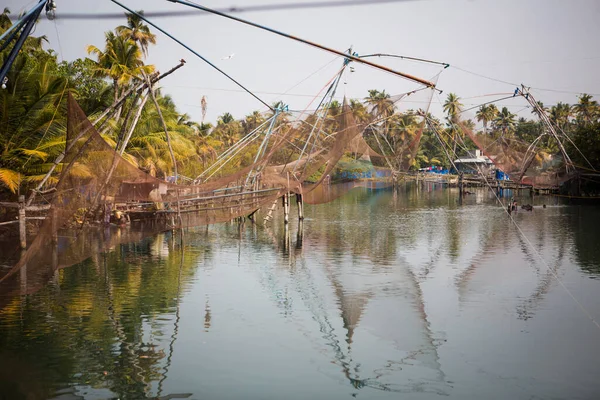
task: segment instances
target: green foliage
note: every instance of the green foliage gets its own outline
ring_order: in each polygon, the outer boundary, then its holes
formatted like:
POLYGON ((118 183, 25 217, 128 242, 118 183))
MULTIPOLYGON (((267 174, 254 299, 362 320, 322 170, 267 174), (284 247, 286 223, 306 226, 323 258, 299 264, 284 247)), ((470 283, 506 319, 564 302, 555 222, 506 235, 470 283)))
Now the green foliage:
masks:
POLYGON ((596 169, 600 168, 600 121, 597 120, 591 123, 585 123, 576 127, 571 134, 572 143, 567 143, 566 145, 567 151, 574 163, 585 168, 589 168, 588 160, 596 169))
MULTIPOLYGON (((65 145, 67 93, 71 92, 91 120, 107 108, 120 95, 156 68, 144 62, 150 46, 156 42, 156 37, 139 17, 126 14, 127 22, 106 33, 104 41, 99 48, 90 44, 87 51, 95 57, 58 63, 54 51, 43 49, 44 37, 29 37, 9 73, 7 89, 0 91, 0 196, 6 197, 18 192, 27 193, 33 184, 41 180, 65 145)), ((462 120, 462 101, 456 94, 450 93, 443 104, 445 118, 441 121, 428 114, 429 124, 424 125, 422 111, 398 112, 393 99, 385 90, 369 90, 365 101, 350 100, 350 108, 367 144, 383 157, 372 156, 372 165, 400 170, 414 169, 434 164, 449 167, 448 157, 455 158, 465 149, 475 149, 474 144, 460 127, 475 128, 474 122, 462 120)), ((255 111, 238 120, 226 111, 215 124, 193 122, 188 115, 180 112, 170 97, 156 90, 156 96, 168 130, 180 174, 193 178, 210 166, 225 151, 259 126, 272 115, 255 111)), ((100 133, 113 146, 130 138, 123 150, 126 159, 154 176, 163 177, 172 175, 174 170, 162 124, 152 101, 143 102, 141 96, 130 95, 100 133)), ((577 148, 569 143, 568 150, 579 165, 588 165, 577 149, 581 150, 594 165, 600 165, 596 152, 600 141, 598 133, 599 105, 590 95, 582 94, 574 106, 562 103, 545 110, 555 125, 573 138, 577 148)), ((512 137, 530 143, 545 132, 540 122, 522 118, 518 120, 506 107, 499 110, 493 105, 482 105, 477 112, 476 119, 484 125, 483 133, 493 138, 512 137)), ((301 125, 290 125, 290 113, 284 112, 278 116, 274 129, 280 133, 293 126, 294 132, 287 140, 298 149, 303 148, 306 138, 316 121, 314 115, 308 116, 301 125)), ((258 151, 260 139, 255 139, 219 173, 231 173, 251 164, 258 151)), ((343 104, 333 100, 321 129, 330 137, 339 130, 343 104)), ((272 163, 282 165, 294 160, 299 155, 290 145, 273 153, 272 163)), ((539 149, 547 154, 556 154, 559 148, 551 135, 543 135, 538 142, 539 149)), ((364 172, 364 164, 349 158, 343 158, 336 171, 364 172)), ((6 9, 0 16, 0 34, 12 24, 6 9)), ((46 185, 56 184, 60 165, 46 185)), ((324 172, 323 167, 309 179, 316 181, 324 172)), ((0 56, 4 60, 9 53, 6 49, 0 56)), ((81 174, 91 173, 81 166, 81 174)), ((276 102, 273 107, 281 107, 283 102, 276 102)), ((360 158, 361 154, 355 153, 353 159, 360 158)))
POLYGON ((86 114, 89 115, 103 110, 110 105, 112 101, 110 97, 112 92, 110 86, 103 79, 98 77, 95 72, 96 64, 94 61, 88 58, 80 58, 70 62, 63 61, 58 67, 58 73, 68 80, 68 87, 72 88, 72 93, 86 114))

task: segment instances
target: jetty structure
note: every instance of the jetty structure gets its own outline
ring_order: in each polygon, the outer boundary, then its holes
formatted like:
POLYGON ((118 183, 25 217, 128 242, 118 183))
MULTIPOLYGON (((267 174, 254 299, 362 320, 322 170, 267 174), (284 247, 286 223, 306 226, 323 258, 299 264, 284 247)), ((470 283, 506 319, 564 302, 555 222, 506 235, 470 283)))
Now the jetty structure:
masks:
MULTIPOLYGON (((236 84, 268 109, 263 122, 225 151, 197 177, 183 177, 178 172, 169 134, 155 96, 156 84, 186 65, 183 59, 167 73, 144 74, 94 121, 90 121, 71 94, 68 94, 66 143, 64 152, 54 160, 49 172, 32 191, 15 203, 0 203, 0 207, 18 209, 18 220, 0 222, 18 226, 22 253, 14 267, 0 279, 0 285, 26 266, 30 277, 32 271, 52 275, 57 269, 82 261, 95 252, 168 229, 179 229, 247 218, 254 222, 258 210, 266 210, 263 222, 268 223, 278 203, 282 204, 285 224, 289 221, 291 198, 296 197, 299 219, 304 219, 303 203, 318 204, 334 200, 326 190, 338 162, 347 153, 358 159, 365 158, 389 169, 390 183, 406 178, 417 154, 424 130, 432 131, 456 172, 461 194, 465 185, 476 181, 494 190, 514 185, 518 188, 552 189, 581 175, 562 143, 570 139, 552 123, 526 86, 517 87, 511 97, 521 97, 537 111, 546 130, 529 144, 508 135, 496 138, 475 133, 473 128, 459 118, 450 121, 458 135, 450 140, 429 112, 433 96, 442 91, 436 87, 439 74, 431 79, 424 79, 369 61, 371 57, 400 57, 439 65, 442 73, 450 64, 390 54, 373 54, 361 56, 351 48, 341 51, 218 11, 182 0, 170 1, 260 29, 341 57, 339 69, 303 111, 291 110, 284 104, 270 105, 208 59, 143 15, 114 0, 109 0, 129 13, 136 16, 173 40, 236 84), (394 105, 419 95, 425 101, 420 109, 410 111, 410 116, 419 121, 417 130, 392 147, 384 138, 390 116, 380 115, 358 121, 346 99, 340 104, 335 100, 344 75, 350 72, 352 63, 359 63, 410 81, 415 88, 391 98, 394 105), (126 99, 132 96, 136 99, 126 112, 134 128, 145 102, 152 101, 160 117, 175 171, 172 179, 164 180, 152 176, 125 160, 123 153, 131 137, 132 128, 123 130, 115 147, 108 144, 100 133, 115 114, 121 112, 126 99), (465 176, 453 160, 459 161, 458 151, 467 150, 465 139, 470 139, 495 168, 509 175, 511 180, 490 178, 490 165, 473 164, 475 176, 465 176), (131 225, 126 234, 108 235, 96 241, 85 240, 86 235, 99 235, 116 211, 123 216, 110 229, 117 229, 120 224, 131 225), (560 154, 549 159, 540 152, 539 145, 542 136, 551 136, 558 144, 560 154), (27 219, 43 221, 32 241, 27 235, 27 219), (80 177, 75 167, 83 164, 94 176, 80 177)), ((43 10, 49 15, 54 15, 56 8, 53 0, 42 0, 0 36, 2 46, 14 45, 0 72, 0 81, 4 80, 24 42, 43 10)), ((366 102, 365 109, 374 107, 366 102)))

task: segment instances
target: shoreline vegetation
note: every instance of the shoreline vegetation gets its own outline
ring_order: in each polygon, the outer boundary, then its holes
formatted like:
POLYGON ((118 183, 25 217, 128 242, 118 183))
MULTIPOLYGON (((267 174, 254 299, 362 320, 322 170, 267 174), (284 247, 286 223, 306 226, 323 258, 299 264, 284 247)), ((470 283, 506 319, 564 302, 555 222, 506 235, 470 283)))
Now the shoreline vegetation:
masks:
MULTIPOLYGON (((120 97, 155 73, 155 66, 146 64, 145 60, 151 46, 157 43, 156 37, 138 16, 127 14, 121 24, 105 34, 105 43, 87 46, 88 57, 58 63, 56 51, 46 48, 46 37, 29 37, 8 75, 5 89, 0 90, 0 201, 15 201, 19 194, 27 195, 41 182, 65 148, 67 96, 71 93, 91 120, 97 118, 120 97)), ((189 115, 179 112, 172 98, 157 88, 156 98, 170 137, 172 152, 159 114, 153 102, 143 95, 129 95, 99 132, 107 143, 123 152, 124 159, 151 175, 164 179, 174 174, 177 167, 179 175, 195 178, 228 148, 264 122, 270 115, 254 111, 239 120, 226 111, 214 123, 193 121, 189 115)), ((456 94, 450 93, 443 104, 444 115, 428 117, 446 143, 457 154, 477 147, 455 126, 457 121, 481 135, 512 137, 530 143, 542 133, 544 128, 533 113, 530 119, 516 116, 505 107, 499 108, 492 104, 484 104, 475 112, 472 119, 464 119, 461 100, 456 94), (458 150, 456 144, 459 139, 463 144, 458 150)), ((385 90, 370 90, 365 98, 348 100, 356 123, 364 123, 375 117, 385 120, 386 127, 381 132, 385 148, 380 145, 374 132, 365 132, 365 141, 386 157, 386 161, 372 159, 373 167, 393 167, 402 170, 405 143, 417 135, 421 125, 418 118, 420 110, 398 111, 392 98, 385 90)), ((559 103, 548 108, 540 104, 554 124, 568 135, 573 142, 567 145, 575 165, 600 165, 600 107, 590 94, 581 94, 574 105, 559 103)), ((452 165, 430 126, 423 130, 419 148, 409 166, 412 171, 433 165, 448 168, 452 165)), ((248 146, 248 152, 237 157, 220 172, 224 176, 251 164, 258 148, 257 144, 248 146)), ((356 155, 347 152, 338 166, 338 172, 362 172, 364 167, 356 155)), ((324 132, 332 133, 336 131, 335 117, 341 113, 342 104, 333 100, 323 127, 324 132)), ((538 145, 545 154, 559 153, 558 145, 550 135, 544 135, 538 145)), ((0 34, 11 26, 10 11, 6 8, 0 16, 0 34)), ((77 165, 77 172, 82 178, 94 174, 83 165, 77 165)), ((45 188, 55 185, 61 165, 46 183, 45 188)), ((277 124, 288 124, 292 122, 291 114, 283 113, 277 124)), ((5 49, 0 55, 5 60, 9 51, 5 49)), ((207 104, 203 98, 203 115, 207 104)))

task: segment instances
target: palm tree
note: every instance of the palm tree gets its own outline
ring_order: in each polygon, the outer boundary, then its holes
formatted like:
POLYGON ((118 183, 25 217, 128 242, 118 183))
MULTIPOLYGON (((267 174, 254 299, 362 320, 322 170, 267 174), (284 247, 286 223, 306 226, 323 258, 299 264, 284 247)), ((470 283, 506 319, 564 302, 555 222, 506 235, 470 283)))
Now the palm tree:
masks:
POLYGON ((96 75, 103 77, 108 77, 113 80, 114 94, 114 100, 116 101, 121 93, 120 87, 128 84, 135 78, 140 77, 144 74, 151 74, 154 70, 154 66, 150 65, 144 65, 140 48, 133 40, 118 35, 110 31, 105 33, 105 49, 101 50, 97 47, 93 45, 87 47, 88 54, 93 54, 97 56, 96 69, 96 75))
POLYGON ((394 114, 395 110, 395 105, 391 98, 391 96, 384 91, 380 92, 377 90, 369 90, 369 96, 365 99, 367 103, 371 105, 372 109, 372 114, 376 117, 381 118, 385 118, 389 117, 394 114))
POLYGON ((496 128, 501 130, 503 137, 508 137, 509 134, 513 133, 516 125, 515 120, 516 115, 509 111, 507 107, 503 107, 501 111, 498 114, 494 121, 494 124, 496 128))
POLYGON ((178 160, 177 164, 183 167, 183 171, 178 171, 185 175, 194 175, 197 171, 198 164, 189 161, 201 158, 197 152, 196 137, 194 128, 188 124, 181 123, 185 116, 178 113, 172 100, 169 96, 162 96, 157 89, 156 95, 163 118, 165 122, 170 139, 174 157, 171 156, 164 128, 156 107, 152 105, 146 105, 143 110, 141 118, 134 131, 126 151, 130 156, 129 160, 134 162, 153 176, 161 175, 166 176, 170 175, 175 169, 172 158, 178 160))
MULTIPOLYGON (((141 49, 144 56, 146 57, 148 53, 148 48, 149 44, 156 44, 156 35, 152 33, 149 28, 138 15, 130 13, 126 13, 127 21, 127 25, 118 26, 115 30, 120 36, 133 41, 138 44, 141 49)), ((143 11, 141 10, 136 13, 143 15, 143 11)))
POLYGON ((592 96, 588 94, 583 94, 577 98, 579 98, 579 102, 572 107, 577 116, 578 122, 585 126, 593 121, 598 115, 599 110, 598 101, 592 100, 592 96))
POLYGON ((57 68, 56 55, 39 48, 31 47, 29 52, 20 52, 7 76, 8 78, 7 88, 0 91, 0 185, 15 192, 23 182, 36 180, 45 170, 45 161, 49 157, 58 155, 64 143, 64 135, 66 128, 65 113, 66 97, 66 79, 55 72, 57 68))
POLYGON ((265 120, 264 116, 259 111, 255 111, 245 117, 245 119, 241 122, 243 130, 244 130, 244 134, 248 134, 254 130, 264 122, 265 120))
POLYGON ((487 134, 488 123, 493 121, 496 117, 498 113, 497 107, 493 104, 485 105, 484 103, 479 109, 476 114, 476 118, 478 122, 483 122, 484 133, 487 134))
POLYGON ((11 27, 12 26, 12 22, 10 18, 10 9, 6 7, 0 15, 0 30, 4 31, 11 27))
POLYGON ((223 142, 225 146, 229 147, 233 145, 239 137, 241 129, 241 124, 229 113, 227 112, 218 118, 217 125, 213 131, 213 135, 218 139, 223 142))
POLYGON ((452 123, 457 123, 461 112, 461 109, 463 105, 460 101, 460 99, 457 95, 453 93, 449 93, 447 98, 443 105, 443 110, 447 113, 449 121, 452 123))
POLYGON ((211 136, 200 134, 196 141, 196 151, 198 155, 202 161, 202 166, 203 170, 206 169, 207 162, 212 161, 217 158, 217 153, 216 149, 220 147, 223 143, 217 139, 211 136))
POLYGON ((447 114, 447 119, 449 123, 450 127, 450 135, 453 141, 453 153, 456 154, 457 138, 460 134, 460 130, 458 129, 457 124, 460 118, 461 109, 463 105, 460 101, 460 99, 457 95, 453 93, 449 93, 446 100, 443 105, 443 109, 447 114))
POLYGON ((559 129, 564 130, 569 123, 569 119, 572 113, 572 109, 570 105, 565 103, 559 102, 556 106, 551 107, 549 115, 550 121, 556 125, 559 129))
MULTIPOLYGON (((542 112, 546 113, 548 112, 548 108, 546 107, 545 106, 543 102, 539 101, 537 101, 537 105, 542 112)), ((540 118, 541 118, 540 111, 539 113, 538 109, 535 108, 532 110, 532 114, 539 116, 537 117, 540 118)))
POLYGON ((350 99, 350 108, 354 118, 357 123, 366 123, 370 118, 367 109, 363 103, 355 99, 350 99))

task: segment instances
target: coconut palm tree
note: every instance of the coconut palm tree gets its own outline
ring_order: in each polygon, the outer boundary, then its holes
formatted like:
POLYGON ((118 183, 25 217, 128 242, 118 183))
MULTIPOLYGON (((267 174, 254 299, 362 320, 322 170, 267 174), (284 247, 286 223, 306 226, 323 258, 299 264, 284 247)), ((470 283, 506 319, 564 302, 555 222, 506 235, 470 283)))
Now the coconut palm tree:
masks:
POLYGON ((501 131, 503 137, 509 137, 509 135, 513 133, 516 125, 515 120, 516 115, 509 111, 507 107, 503 107, 501 111, 498 114, 494 121, 495 128, 501 131))
POLYGON ((550 121, 558 127, 559 129, 564 130, 566 129, 570 121, 570 118, 572 114, 572 109, 570 105, 565 103, 560 102, 556 105, 551 107, 549 115, 550 121))
POLYGON ((484 133, 487 134, 488 123, 492 122, 496 117, 498 113, 497 107, 493 104, 485 105, 484 103, 478 110, 476 114, 476 118, 478 122, 483 122, 484 133))
POLYGON ((459 119, 461 111, 463 105, 460 101, 460 99, 457 95, 453 93, 449 93, 446 100, 443 105, 443 109, 447 114, 448 118, 451 123, 457 123, 459 119))
POLYGON ((363 103, 356 99, 350 99, 350 108, 354 118, 357 123, 366 123, 370 118, 369 114, 366 107, 363 103))
POLYGON ((394 114, 395 110, 395 105, 390 95, 385 92, 385 90, 380 92, 377 90, 369 90, 369 96, 364 99, 372 108, 371 112, 375 117, 380 118, 385 118, 389 117, 394 114))
MULTIPOLYGON (((148 48, 149 44, 156 44, 156 35, 152 33, 149 28, 138 15, 130 13, 126 13, 127 21, 127 25, 118 26, 115 30, 120 36, 133 41, 138 44, 144 56, 146 57, 148 53, 148 48)), ((143 15, 143 11, 141 10, 136 13, 143 15)))
POLYGON ((217 125, 214 129, 212 135, 223 143, 227 147, 232 146, 239 138, 241 130, 241 125, 230 113, 226 112, 218 118, 217 125))
POLYGON ((265 117, 263 115, 260 111, 255 111, 245 117, 245 118, 241 123, 243 130, 243 134, 247 134, 253 131, 265 121, 265 117))
MULTIPOLYGON (((548 108, 546 107, 545 106, 543 102, 539 101, 537 101, 537 104, 539 108, 542 112, 546 113, 548 112, 548 108)), ((539 110, 535 108, 532 110, 532 114, 536 115, 539 118, 541 118, 540 111, 537 111, 539 110)))
POLYGON ((30 47, 30 52, 20 52, 7 76, 8 80, 6 90, 0 90, 0 166, 0 185, 14 192, 25 181, 35 180, 38 175, 43 173, 44 163, 48 157, 58 154, 64 145, 66 92, 66 79, 57 73, 56 55, 41 48, 30 47))
POLYGON ((594 121, 598 116, 599 110, 598 101, 592 100, 592 96, 588 94, 583 94, 577 98, 579 98, 578 103, 573 106, 573 110, 577 116, 577 120, 581 125, 585 126, 589 124, 594 121))
POLYGON ((214 161, 217 157, 217 153, 216 149, 222 146, 223 143, 214 137, 206 135, 199 134, 196 143, 196 151, 198 155, 202 161, 202 170, 206 169, 208 163, 214 161))
MULTIPOLYGON (((147 104, 143 110, 141 118, 133 133, 126 151, 131 157, 127 158, 154 176, 169 176, 175 171, 165 132, 157 110, 155 106, 147 104)), ((156 94, 158 103, 169 134, 173 152, 178 165, 183 167, 182 174, 194 175, 196 172, 194 162, 188 162, 199 159, 197 151, 195 131, 193 127, 185 123, 181 123, 182 115, 178 113, 172 100, 169 96, 163 96, 157 89, 156 94)))
POLYGON ((457 95, 453 93, 449 93, 446 100, 443 105, 443 109, 447 114, 447 118, 449 125, 449 134, 452 139, 453 143, 453 153, 456 154, 457 138, 460 134, 460 130, 457 125, 460 119, 460 115, 463 104, 460 103, 460 99, 457 95))
POLYGON ((151 65, 144 65, 142 58, 142 52, 137 44, 132 40, 108 31, 105 35, 105 49, 102 50, 93 45, 87 46, 87 52, 96 56, 97 59, 95 67, 97 76, 108 77, 113 80, 114 96, 115 102, 122 92, 120 88, 128 84, 134 79, 142 76, 142 74, 149 74, 153 72, 155 68, 151 65))
POLYGON ((4 31, 11 27, 12 26, 12 22, 10 18, 10 9, 6 7, 0 15, 0 30, 4 31))

